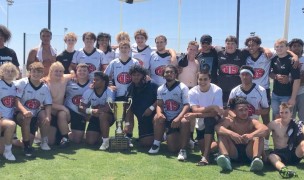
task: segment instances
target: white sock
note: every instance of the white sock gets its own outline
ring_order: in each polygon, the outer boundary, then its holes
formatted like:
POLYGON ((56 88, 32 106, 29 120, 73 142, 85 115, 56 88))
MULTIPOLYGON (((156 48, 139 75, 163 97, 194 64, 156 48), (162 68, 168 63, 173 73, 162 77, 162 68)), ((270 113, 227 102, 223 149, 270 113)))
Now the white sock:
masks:
POLYGON ((107 142, 108 140, 109 142, 109 138, 103 138, 102 136, 103 143, 107 142))
POLYGON ((46 136, 44 137, 43 138, 42 136, 41 141, 44 142, 48 143, 48 137, 46 136))
POLYGON ((6 143, 5 146, 5 151, 11 151, 12 147, 12 144, 7 145, 6 143))
POLYGON ((160 146, 160 144, 161 142, 157 140, 154 140, 153 144, 159 146, 160 146))

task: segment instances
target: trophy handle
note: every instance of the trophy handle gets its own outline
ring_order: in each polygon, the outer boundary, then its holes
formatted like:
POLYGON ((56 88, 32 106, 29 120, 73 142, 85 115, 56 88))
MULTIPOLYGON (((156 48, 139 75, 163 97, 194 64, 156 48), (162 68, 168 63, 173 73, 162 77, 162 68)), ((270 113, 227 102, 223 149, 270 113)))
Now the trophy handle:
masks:
POLYGON ((128 102, 129 106, 126 110, 126 112, 129 110, 132 104, 132 98, 128 98, 128 102))
POLYGON ((109 97, 107 100, 109 107, 110 108, 113 113, 114 111, 114 107, 111 106, 112 100, 113 99, 109 97))

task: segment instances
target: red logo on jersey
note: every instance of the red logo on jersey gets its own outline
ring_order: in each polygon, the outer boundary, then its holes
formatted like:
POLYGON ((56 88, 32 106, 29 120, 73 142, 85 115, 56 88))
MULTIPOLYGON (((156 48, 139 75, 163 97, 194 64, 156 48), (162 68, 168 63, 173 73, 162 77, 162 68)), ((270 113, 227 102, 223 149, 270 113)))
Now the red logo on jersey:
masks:
POLYGON ((72 103, 77 106, 81 105, 80 104, 80 101, 82 97, 81 95, 77 95, 72 98, 72 103))
POLYGON ((138 60, 139 63, 142 67, 144 64, 145 63, 141 60, 137 58, 134 59, 138 60))
POLYGON ((248 105, 248 115, 251 116, 254 114, 255 114, 255 107, 253 105, 249 104, 248 105))
POLYGON ((225 74, 234 75, 238 74, 239 70, 239 66, 232 64, 225 64, 220 66, 220 70, 225 74))
POLYGON ((1 100, 2 104, 6 107, 9 108, 13 108, 15 104, 15 97, 13 96, 5 96, 7 97, 3 97, 1 100))
POLYGON ((88 66, 89 73, 90 73, 96 70, 96 69, 95 65, 94 65, 90 63, 86 63, 88 66))
POLYGON ((178 103, 175 101, 171 99, 167 100, 165 102, 166 109, 169 111, 177 111, 178 110, 180 106, 179 103, 178 103))
POLYGON ((261 68, 254 68, 254 79, 258 79, 262 77, 265 73, 265 70, 261 68))
POLYGON ((27 100, 25 103, 25 106, 30 109, 36 110, 37 109, 40 107, 40 101, 39 101, 36 99, 29 99, 31 100, 27 100))
POLYGON ((163 73, 165 69, 165 66, 164 65, 157 67, 155 70, 155 74, 159 76, 163 76, 163 73))
POLYGON ((126 72, 121 72, 123 73, 119 73, 117 77, 117 81, 121 84, 129 84, 131 82, 131 78, 130 74, 126 72))

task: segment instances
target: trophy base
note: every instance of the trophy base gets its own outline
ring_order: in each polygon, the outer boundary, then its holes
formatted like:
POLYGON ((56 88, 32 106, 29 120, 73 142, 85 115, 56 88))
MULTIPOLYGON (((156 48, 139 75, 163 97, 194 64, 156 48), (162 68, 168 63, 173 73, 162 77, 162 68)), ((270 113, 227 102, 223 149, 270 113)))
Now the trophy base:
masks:
POLYGON ((111 137, 109 141, 109 149, 110 151, 121 150, 129 150, 129 139, 125 137, 122 135, 123 136, 119 136, 111 137))

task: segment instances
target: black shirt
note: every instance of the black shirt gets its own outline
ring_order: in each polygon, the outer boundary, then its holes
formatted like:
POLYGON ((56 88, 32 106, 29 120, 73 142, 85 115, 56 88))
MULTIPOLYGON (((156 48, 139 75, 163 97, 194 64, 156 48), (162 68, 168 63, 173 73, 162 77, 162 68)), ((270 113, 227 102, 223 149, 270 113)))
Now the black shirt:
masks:
POLYGON ((64 73, 67 74, 69 74, 70 73, 68 68, 69 68, 70 65, 72 61, 73 56, 76 51, 74 50, 73 52, 69 52, 66 50, 64 51, 56 57, 56 61, 57 61, 61 62, 65 69, 64 73))
POLYGON ((17 57, 17 56, 14 50, 7 47, 3 47, 5 48, 0 49, 0 67, 3 63, 7 62, 10 62, 14 64, 17 67, 19 67, 19 63, 17 57))

